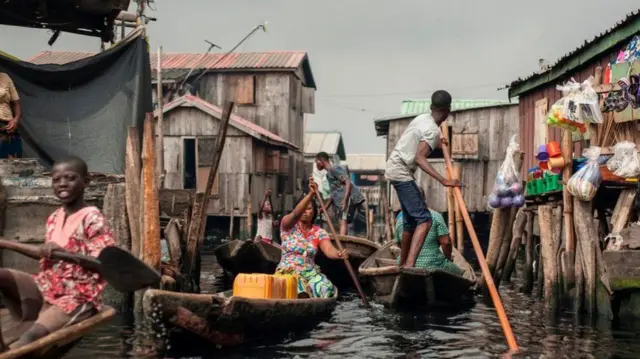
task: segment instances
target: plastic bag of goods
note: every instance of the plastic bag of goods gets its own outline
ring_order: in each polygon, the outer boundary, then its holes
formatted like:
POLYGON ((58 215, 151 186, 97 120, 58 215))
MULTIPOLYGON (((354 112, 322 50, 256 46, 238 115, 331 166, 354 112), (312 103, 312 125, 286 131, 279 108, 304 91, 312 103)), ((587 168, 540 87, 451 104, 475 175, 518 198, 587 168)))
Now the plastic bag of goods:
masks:
POLYGON ((600 147, 593 146, 586 149, 583 154, 587 159, 587 162, 582 168, 572 175, 567 184, 568 191, 575 197, 583 201, 590 201, 595 195, 602 179, 598 160, 601 151, 600 147))
POLYGON ((613 147, 614 153, 613 157, 607 162, 608 169, 613 172, 614 175, 624 178, 634 178, 640 175, 640 160, 637 153, 636 144, 629 141, 623 141, 618 143, 613 147))
POLYGON ((519 145, 516 141, 516 134, 511 139, 506 151, 505 159, 498 171, 494 184, 493 191, 489 196, 488 201, 489 206, 493 208, 521 207, 524 203, 524 199, 522 182, 520 178, 519 172, 515 164, 514 157, 515 153, 519 150, 519 145))
POLYGON ((576 97, 576 101, 578 105, 578 117, 579 121, 587 123, 598 124, 603 123, 603 116, 600 107, 599 94, 593 89, 592 84, 593 76, 592 76, 581 84, 581 90, 576 97))
POLYGON ((579 131, 582 133, 586 133, 586 127, 580 118, 578 100, 581 94, 580 90, 581 86, 572 79, 563 86, 557 86, 557 90, 562 91, 563 97, 554 104, 551 107, 544 122, 549 126, 561 128, 570 130, 574 132, 579 131))

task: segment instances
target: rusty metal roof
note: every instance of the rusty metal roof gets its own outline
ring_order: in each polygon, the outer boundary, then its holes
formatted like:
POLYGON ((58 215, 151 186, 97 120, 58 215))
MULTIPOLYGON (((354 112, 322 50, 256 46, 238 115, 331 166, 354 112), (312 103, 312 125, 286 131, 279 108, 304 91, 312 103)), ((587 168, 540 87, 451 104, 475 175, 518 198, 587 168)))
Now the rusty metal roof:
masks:
MULTIPOLYGON (((285 147, 291 149, 298 150, 298 147, 279 136, 267 130, 262 127, 232 113, 230 120, 230 124, 236 128, 259 140, 275 145, 285 147)), ((198 97, 190 95, 186 95, 176 99, 163 106, 163 113, 166 113, 176 108, 188 106, 195 107, 216 118, 220 119, 222 115, 222 109, 198 97)), ((154 116, 158 116, 159 110, 155 110, 154 116)))
POLYGON ((386 165, 386 154, 351 154, 347 155, 347 159, 342 163, 347 165, 350 171, 356 172, 359 171, 380 171, 384 172, 386 165))
POLYGON ((640 32, 640 9, 629 14, 621 21, 606 31, 596 36, 590 41, 586 41, 575 49, 561 57, 545 71, 541 72, 536 72, 524 78, 519 78, 504 88, 509 90, 509 98, 515 97, 558 79, 567 74, 614 49, 630 39, 640 32))
MULTIPOLYGON (((307 53, 299 51, 272 51, 264 52, 232 53, 220 60, 226 54, 218 53, 162 53, 162 70, 181 70, 194 68, 199 70, 216 71, 226 71, 231 70, 240 71, 244 70, 251 71, 296 71, 302 68, 304 86, 316 88, 307 53)), ((96 52, 63 52, 43 51, 28 60, 35 64, 57 64, 61 65, 94 56, 96 52)), ((150 53, 150 62, 152 70, 156 70, 157 64, 157 53, 150 53)))

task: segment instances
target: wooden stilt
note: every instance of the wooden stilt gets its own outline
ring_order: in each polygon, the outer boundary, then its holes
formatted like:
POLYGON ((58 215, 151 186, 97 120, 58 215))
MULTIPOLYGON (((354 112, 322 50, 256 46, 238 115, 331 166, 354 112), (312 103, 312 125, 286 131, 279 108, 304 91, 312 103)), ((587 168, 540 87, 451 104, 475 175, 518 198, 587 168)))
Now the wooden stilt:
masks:
POLYGON ((140 135, 137 127, 129 127, 127 135, 126 146, 125 171, 125 190, 127 210, 131 239, 131 250, 133 254, 141 258, 141 229, 140 225, 141 221, 140 203, 142 202, 140 189, 141 169, 140 135))
POLYGON ((585 303, 584 307, 586 312, 591 316, 594 314, 596 306, 596 261, 595 248, 592 243, 597 237, 595 229, 593 225, 591 203, 580 201, 574 197, 574 219, 577 242, 576 245, 581 249, 582 264, 584 276, 585 290, 585 303))
POLYGON ((514 269, 518 251, 522 242, 522 237, 524 233, 527 220, 527 215, 525 210, 521 208, 516 215, 516 218, 514 222, 512 233, 512 239, 509 251, 505 265, 501 275, 500 279, 506 282, 510 282, 511 275, 514 269))
POLYGON ((144 209, 143 214, 144 222, 143 261, 151 267, 160 271, 161 253, 160 237, 159 208, 157 183, 155 142, 154 127, 152 114, 147 114, 144 125, 143 154, 142 152, 143 186, 143 197, 144 209))
POLYGON ((530 209, 526 213, 526 234, 525 255, 524 278, 524 285, 522 291, 526 294, 531 294, 533 289, 534 281, 534 272, 533 268, 534 254, 534 245, 533 230, 535 215, 530 209))

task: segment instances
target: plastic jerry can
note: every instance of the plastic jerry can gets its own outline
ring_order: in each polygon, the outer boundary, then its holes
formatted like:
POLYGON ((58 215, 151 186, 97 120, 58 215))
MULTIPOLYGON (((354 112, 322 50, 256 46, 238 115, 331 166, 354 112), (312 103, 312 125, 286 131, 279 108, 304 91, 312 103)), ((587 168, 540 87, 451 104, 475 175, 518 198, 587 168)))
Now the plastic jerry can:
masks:
POLYGON ((267 299, 272 297, 273 281, 273 276, 265 274, 246 274, 242 273, 237 275, 233 284, 233 296, 246 297, 244 298, 267 299))
POLYGON ((298 279, 296 275, 288 274, 286 275, 278 275, 275 277, 281 277, 285 279, 285 298, 288 299, 296 299, 298 294, 298 279))
POLYGON ((271 299, 285 299, 286 297, 286 278, 279 276, 273 276, 273 283, 271 299))

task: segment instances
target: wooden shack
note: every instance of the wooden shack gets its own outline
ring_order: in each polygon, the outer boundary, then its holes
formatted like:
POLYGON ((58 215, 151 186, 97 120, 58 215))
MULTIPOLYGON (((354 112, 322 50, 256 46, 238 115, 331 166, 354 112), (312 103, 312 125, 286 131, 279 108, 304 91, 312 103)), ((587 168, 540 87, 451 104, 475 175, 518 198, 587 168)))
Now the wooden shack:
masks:
MULTIPOLYGON (((485 100, 475 101, 467 100, 452 103, 452 113, 446 122, 449 132, 449 140, 453 160, 461 163, 461 182, 465 185, 462 192, 469 212, 488 212, 487 196, 491 193, 495 177, 505 154, 510 138, 519 132, 518 105, 500 101, 491 101, 489 105, 485 100)), ((418 114, 413 113, 375 119, 376 135, 387 137, 386 154, 388 158, 407 126, 418 114)), ((416 179, 427 195, 430 208, 440 212, 447 212, 447 200, 445 188, 419 169, 416 173, 416 179)), ((431 154, 429 161, 434 169, 444 175, 445 169, 442 152, 438 149, 431 154)), ((392 188, 390 205, 393 211, 401 210, 395 192, 392 188)), ((403 109, 414 112, 409 106, 403 105, 403 109)), ((423 105, 422 110, 427 111, 429 105, 423 105)))
MULTIPOLYGON (((244 228, 248 214, 249 201, 254 214, 263 198, 265 189, 272 189, 274 193, 281 193, 285 196, 274 196, 273 200, 276 210, 285 205, 289 210, 293 202, 290 181, 294 177, 288 162, 291 151, 299 151, 298 147, 279 136, 237 115, 231 115, 227 136, 207 212, 209 216, 233 216, 239 220, 238 228, 244 228)), ((211 156, 222 113, 220 108, 194 96, 188 95, 176 99, 164 106, 164 167, 166 172, 164 186, 168 189, 195 189, 199 192, 204 191, 212 160, 211 156)))
POLYGON ((377 207, 380 205, 381 186, 384 184, 384 172, 386 165, 386 154, 349 154, 343 163, 349 170, 352 182, 359 187, 361 191, 365 196, 370 206, 377 207))

